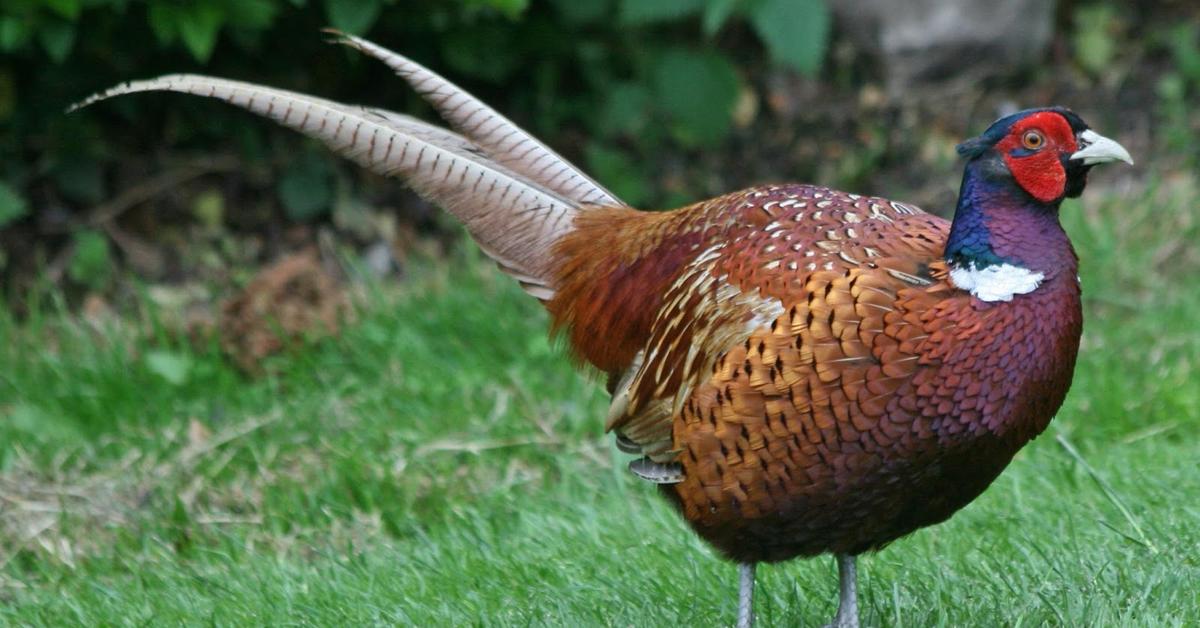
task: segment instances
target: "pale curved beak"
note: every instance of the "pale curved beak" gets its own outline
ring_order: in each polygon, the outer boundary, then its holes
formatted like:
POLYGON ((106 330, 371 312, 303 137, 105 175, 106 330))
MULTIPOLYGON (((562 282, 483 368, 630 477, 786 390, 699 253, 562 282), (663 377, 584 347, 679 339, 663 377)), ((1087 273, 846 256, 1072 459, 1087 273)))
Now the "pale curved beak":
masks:
POLYGON ((1079 143, 1081 148, 1070 156, 1070 160, 1082 160, 1084 165, 1092 165, 1116 161, 1122 161, 1133 166, 1133 161, 1127 150, 1117 142, 1101 135, 1091 130, 1086 130, 1079 134, 1079 143))

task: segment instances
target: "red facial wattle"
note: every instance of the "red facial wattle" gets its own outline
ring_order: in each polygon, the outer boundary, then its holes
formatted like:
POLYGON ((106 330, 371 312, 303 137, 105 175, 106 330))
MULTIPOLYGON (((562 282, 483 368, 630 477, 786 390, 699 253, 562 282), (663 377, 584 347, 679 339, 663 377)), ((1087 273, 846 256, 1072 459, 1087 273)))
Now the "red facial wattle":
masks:
POLYGON ((996 146, 1017 183, 1038 201, 1049 203, 1063 196, 1067 178, 1061 159, 1062 153, 1071 154, 1078 149, 1073 131, 1065 118, 1056 112, 1042 111, 1031 115, 1014 123, 1008 134, 996 146), (1038 149, 1029 149, 1023 143, 1023 138, 1028 131, 1039 131, 1045 141, 1038 149))

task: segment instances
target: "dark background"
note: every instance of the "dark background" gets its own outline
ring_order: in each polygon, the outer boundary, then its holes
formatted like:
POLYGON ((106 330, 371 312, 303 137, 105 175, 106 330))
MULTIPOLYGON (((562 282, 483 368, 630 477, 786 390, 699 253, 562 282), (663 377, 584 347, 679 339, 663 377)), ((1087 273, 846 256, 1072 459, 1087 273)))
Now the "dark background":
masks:
POLYGON ((320 241, 381 275, 395 273, 414 250, 436 253, 458 240, 449 222, 398 184, 368 175, 311 141, 226 105, 172 94, 127 96, 67 116, 66 105, 120 81, 176 72, 202 72, 434 117, 412 92, 380 63, 328 44, 318 29, 330 25, 363 35, 431 67, 472 91, 567 155, 634 206, 669 208, 766 180, 801 180, 906 200, 942 214, 952 206, 959 175, 953 145, 1011 109, 1054 104, 1069 106, 1129 148, 1140 164, 1120 177, 1147 177, 1196 167, 1199 118, 1194 106, 1200 85, 1200 10, 1191 2, 1016 2, 1013 19, 997 19, 989 2, 884 2, 865 0, 234 0, 6 0, 0 16, 0 283, 5 301, 19 311, 31 290, 60 289, 76 305, 90 296, 122 303, 130 281, 170 284, 198 282, 224 289, 246 283, 259 265, 320 241))

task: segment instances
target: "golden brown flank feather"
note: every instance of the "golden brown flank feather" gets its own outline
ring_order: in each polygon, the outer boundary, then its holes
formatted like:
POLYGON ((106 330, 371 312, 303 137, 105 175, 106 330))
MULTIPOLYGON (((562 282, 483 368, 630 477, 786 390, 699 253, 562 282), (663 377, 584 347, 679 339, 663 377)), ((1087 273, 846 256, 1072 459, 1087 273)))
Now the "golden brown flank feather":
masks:
POLYGON ((627 379, 627 396, 617 389, 609 425, 659 460, 668 458, 672 417, 678 414, 689 392, 711 374, 715 360, 806 296, 810 282, 847 269, 877 270, 890 280, 906 285, 925 284, 929 280, 916 277, 938 258, 948 223, 904 205, 807 186, 757 187, 670 212, 649 213, 620 209, 586 212, 578 217, 575 230, 559 243, 556 255, 565 262, 556 283, 557 296, 549 305, 557 328, 568 329, 576 353, 600 369, 618 376, 642 359, 638 368, 627 379))
POLYGON ((628 367, 646 340, 666 288, 692 253, 699 236, 684 226, 692 218, 686 209, 673 212, 647 212, 624 208, 596 208, 579 214, 574 221, 575 228, 556 244, 554 254, 561 262, 555 281, 556 296, 546 305, 552 316, 554 331, 566 331, 576 355, 604 372, 617 373, 628 367))

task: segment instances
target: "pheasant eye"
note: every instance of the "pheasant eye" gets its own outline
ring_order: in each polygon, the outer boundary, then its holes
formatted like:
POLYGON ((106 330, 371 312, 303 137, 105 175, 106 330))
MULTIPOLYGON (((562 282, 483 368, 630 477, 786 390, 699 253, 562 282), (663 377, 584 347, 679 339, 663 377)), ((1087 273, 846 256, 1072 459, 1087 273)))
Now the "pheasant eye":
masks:
POLYGON ((1031 130, 1024 133, 1022 137, 1022 144, 1026 149, 1035 150, 1041 148, 1045 142, 1045 138, 1040 132, 1031 130))

